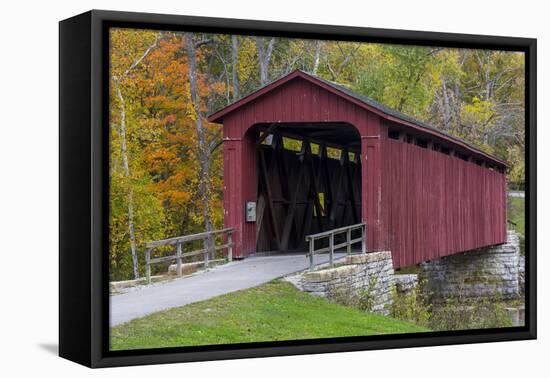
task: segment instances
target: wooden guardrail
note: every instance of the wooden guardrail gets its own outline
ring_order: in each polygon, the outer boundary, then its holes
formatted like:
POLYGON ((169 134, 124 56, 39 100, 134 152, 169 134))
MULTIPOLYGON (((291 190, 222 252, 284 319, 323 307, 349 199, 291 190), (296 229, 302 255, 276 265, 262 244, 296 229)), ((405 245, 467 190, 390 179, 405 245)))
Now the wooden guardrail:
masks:
POLYGON ((314 270, 314 258, 315 254, 328 253, 329 255, 329 263, 332 268, 334 261, 334 251, 338 249, 346 247, 346 251, 349 256, 352 252, 352 245, 361 242, 361 253, 366 253, 366 222, 352 225, 326 231, 306 236, 306 242, 309 242, 309 253, 306 255, 309 257, 310 265, 310 270, 314 270), (329 240, 328 247, 317 249, 315 249, 315 241, 326 238, 329 240), (334 245, 334 239, 335 235, 338 235, 346 233, 346 238, 344 242, 334 245), (351 236, 352 231, 356 230, 361 229, 361 237, 352 239, 351 236))
POLYGON ((234 230, 231 228, 177 237, 150 242, 145 245, 146 275, 148 284, 151 280, 151 265, 169 261, 176 261, 176 275, 182 276, 182 259, 199 255, 203 255, 205 268, 209 266, 209 255, 215 251, 226 248, 227 250, 227 260, 232 262, 233 244, 232 238, 234 230), (152 251, 156 248, 171 245, 176 245, 176 251, 175 255, 166 256, 151 258, 152 251), (203 248, 183 253, 183 245, 189 242, 196 241, 203 240, 203 248), (216 246, 214 237, 221 234, 227 235, 226 243, 216 246), (211 243, 208 242, 210 239, 211 243))

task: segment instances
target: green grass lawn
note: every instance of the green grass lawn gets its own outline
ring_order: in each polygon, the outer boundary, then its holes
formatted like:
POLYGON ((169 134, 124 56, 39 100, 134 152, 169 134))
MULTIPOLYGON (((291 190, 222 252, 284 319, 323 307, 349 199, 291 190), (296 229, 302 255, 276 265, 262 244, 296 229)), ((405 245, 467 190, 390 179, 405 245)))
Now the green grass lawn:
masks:
POLYGON ((275 281, 258 287, 228 294, 204 301, 161 312, 111 328, 111 350, 122 350, 182 346, 272 341, 325 338, 344 336, 359 336, 430 331, 413 324, 387 317, 366 313, 353 308, 338 305, 299 291, 290 284, 285 282, 275 281))
POLYGON ((516 224, 515 229, 521 236, 525 236, 525 198, 516 198, 508 197, 508 219, 516 224))

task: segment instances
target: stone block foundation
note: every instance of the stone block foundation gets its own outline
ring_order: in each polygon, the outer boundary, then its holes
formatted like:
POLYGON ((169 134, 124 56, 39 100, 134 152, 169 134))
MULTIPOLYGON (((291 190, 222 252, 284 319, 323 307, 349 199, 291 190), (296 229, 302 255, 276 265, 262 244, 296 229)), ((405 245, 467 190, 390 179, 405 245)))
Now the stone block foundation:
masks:
POLYGON ((353 255, 346 257, 343 263, 339 263, 337 267, 308 272, 302 272, 286 279, 291 282, 301 290, 312 294, 330 299, 338 295, 359 296, 367 296, 372 299, 371 312, 387 315, 389 311, 387 307, 392 303, 392 290, 394 286, 394 273, 391 252, 375 252, 359 255, 353 255))
POLYGON ((503 301, 517 300, 520 295, 520 259, 519 238, 517 234, 510 231, 508 235, 508 240, 506 244, 470 251, 427 262, 420 264, 421 271, 420 275, 424 283, 424 288, 432 299, 432 303, 442 303, 450 298, 466 302, 478 299, 493 299, 503 301))
POLYGON ((465 252, 420 264, 420 274, 394 274, 391 252, 387 251, 348 256, 342 261, 338 261, 334 268, 321 268, 315 271, 301 272, 285 278, 300 290, 333 300, 339 295, 356 296, 363 297, 368 296, 370 305, 369 311, 376 313, 387 315, 393 301, 392 292, 407 295, 418 286, 419 278, 423 283, 422 287, 430 297, 430 302, 434 305, 444 304, 450 298, 467 303, 475 300, 486 299, 505 302, 520 300, 520 307, 506 309, 515 313, 510 317, 521 319, 521 303, 523 271, 523 256, 520 256, 519 237, 515 232, 509 232, 506 244, 465 252))

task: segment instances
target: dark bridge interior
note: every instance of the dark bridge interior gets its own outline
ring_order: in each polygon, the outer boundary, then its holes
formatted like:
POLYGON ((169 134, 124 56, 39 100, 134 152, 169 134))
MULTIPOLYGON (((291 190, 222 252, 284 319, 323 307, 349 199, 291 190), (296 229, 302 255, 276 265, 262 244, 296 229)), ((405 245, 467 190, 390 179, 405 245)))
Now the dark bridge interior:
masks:
POLYGON ((354 126, 344 123, 309 123, 257 125, 255 131, 257 135, 257 166, 258 188, 256 228, 256 251, 297 252, 307 250, 305 236, 315 233, 361 222, 361 181, 360 136, 354 126))

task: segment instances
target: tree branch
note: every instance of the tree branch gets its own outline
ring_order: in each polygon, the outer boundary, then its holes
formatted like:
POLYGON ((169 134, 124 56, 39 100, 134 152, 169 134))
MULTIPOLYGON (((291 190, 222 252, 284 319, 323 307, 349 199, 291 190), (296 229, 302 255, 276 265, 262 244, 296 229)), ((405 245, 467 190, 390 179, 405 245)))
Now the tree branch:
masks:
POLYGON ((155 47, 157 47, 159 41, 161 37, 161 33, 160 33, 156 35, 155 40, 152 45, 149 46, 145 51, 142 56, 137 59, 123 74, 122 77, 125 77, 143 61, 155 47))

